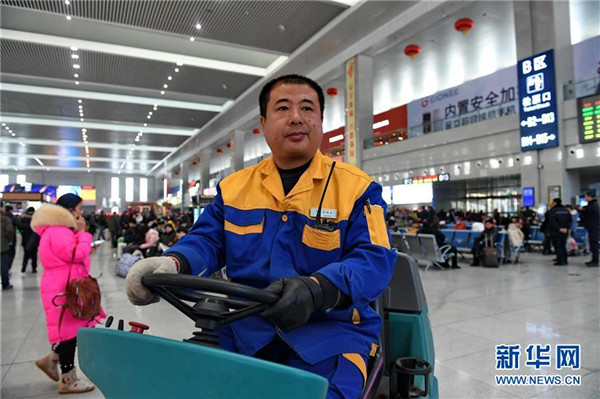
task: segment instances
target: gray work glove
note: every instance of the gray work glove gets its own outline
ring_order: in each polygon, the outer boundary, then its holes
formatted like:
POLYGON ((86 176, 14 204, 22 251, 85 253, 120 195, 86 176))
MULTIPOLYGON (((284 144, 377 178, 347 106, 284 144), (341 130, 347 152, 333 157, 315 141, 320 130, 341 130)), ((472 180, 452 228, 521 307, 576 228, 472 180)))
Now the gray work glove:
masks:
POLYGON ((153 293, 142 284, 142 277, 148 275, 155 273, 171 273, 176 274, 178 272, 175 260, 168 255, 163 257, 153 257, 144 259, 139 261, 133 265, 127 274, 125 285, 125 289, 130 302, 135 305, 147 305, 159 301, 159 296, 153 293))

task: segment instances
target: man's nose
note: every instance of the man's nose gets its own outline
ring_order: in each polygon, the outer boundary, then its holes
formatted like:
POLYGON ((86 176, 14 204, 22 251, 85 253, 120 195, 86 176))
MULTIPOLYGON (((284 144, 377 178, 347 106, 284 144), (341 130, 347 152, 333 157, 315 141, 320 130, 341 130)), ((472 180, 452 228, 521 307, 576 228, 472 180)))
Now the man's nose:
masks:
POLYGON ((300 110, 296 108, 291 108, 290 113, 290 124, 295 125, 299 124, 303 124, 303 120, 301 116, 300 110))

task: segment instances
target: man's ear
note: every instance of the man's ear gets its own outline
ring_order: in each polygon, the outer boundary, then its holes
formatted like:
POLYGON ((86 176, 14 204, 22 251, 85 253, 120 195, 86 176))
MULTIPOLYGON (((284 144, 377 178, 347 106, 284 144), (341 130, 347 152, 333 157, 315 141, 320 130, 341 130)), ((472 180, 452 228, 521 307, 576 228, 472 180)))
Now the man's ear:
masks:
POLYGON ((264 128, 266 120, 266 118, 262 116, 260 116, 261 131, 262 129, 263 133, 264 135, 264 128))

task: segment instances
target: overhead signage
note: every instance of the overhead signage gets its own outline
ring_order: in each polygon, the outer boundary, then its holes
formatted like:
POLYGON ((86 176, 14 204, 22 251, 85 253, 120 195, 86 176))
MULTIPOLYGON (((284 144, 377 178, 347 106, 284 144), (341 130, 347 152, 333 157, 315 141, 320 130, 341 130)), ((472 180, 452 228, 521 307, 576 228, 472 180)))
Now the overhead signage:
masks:
POLYGON ((582 143, 600 141, 600 94, 597 95, 578 99, 578 111, 579 133, 579 142, 582 143))
POLYGON ((575 97, 583 97, 596 94, 598 93, 600 83, 597 81, 600 74, 600 35, 580 42, 572 46, 573 54, 574 80, 573 89, 575 97))
POLYGON ((96 201, 96 191, 95 187, 91 186, 84 186, 82 187, 81 188, 80 195, 84 202, 85 201, 96 201))
POLYGON ((446 173, 442 174, 430 175, 426 176, 422 176, 407 178, 403 179, 403 184, 408 185, 413 184, 417 184, 432 183, 450 181, 450 174, 446 173))
POLYGON ((517 78, 514 66, 500 70, 488 75, 464 83, 460 85, 411 102, 407 107, 408 126, 411 136, 426 134, 443 130, 447 130, 517 113, 517 78))
POLYGON ((539 150, 558 146, 558 127, 556 101, 555 78, 553 50, 549 50, 543 53, 518 61, 518 77, 520 121, 521 151, 539 150))

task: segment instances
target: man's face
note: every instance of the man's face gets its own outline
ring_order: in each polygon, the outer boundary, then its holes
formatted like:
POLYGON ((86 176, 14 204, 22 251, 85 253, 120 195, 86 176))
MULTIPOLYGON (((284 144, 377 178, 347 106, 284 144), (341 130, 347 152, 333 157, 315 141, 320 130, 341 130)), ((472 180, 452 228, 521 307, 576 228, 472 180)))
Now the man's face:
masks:
POLYGON ((319 101, 317 93, 310 86, 302 84, 290 84, 282 83, 277 85, 271 90, 266 109, 266 117, 261 116, 260 120, 264 136, 278 166, 284 168, 298 167, 312 159, 322 140, 322 121, 319 101))
POLYGON ((593 201, 592 200, 593 198, 591 196, 587 195, 584 196, 584 197, 587 202, 593 201))
POLYGON ((489 229, 493 228, 493 223, 489 222, 485 222, 484 225, 485 229, 489 230, 489 229))

